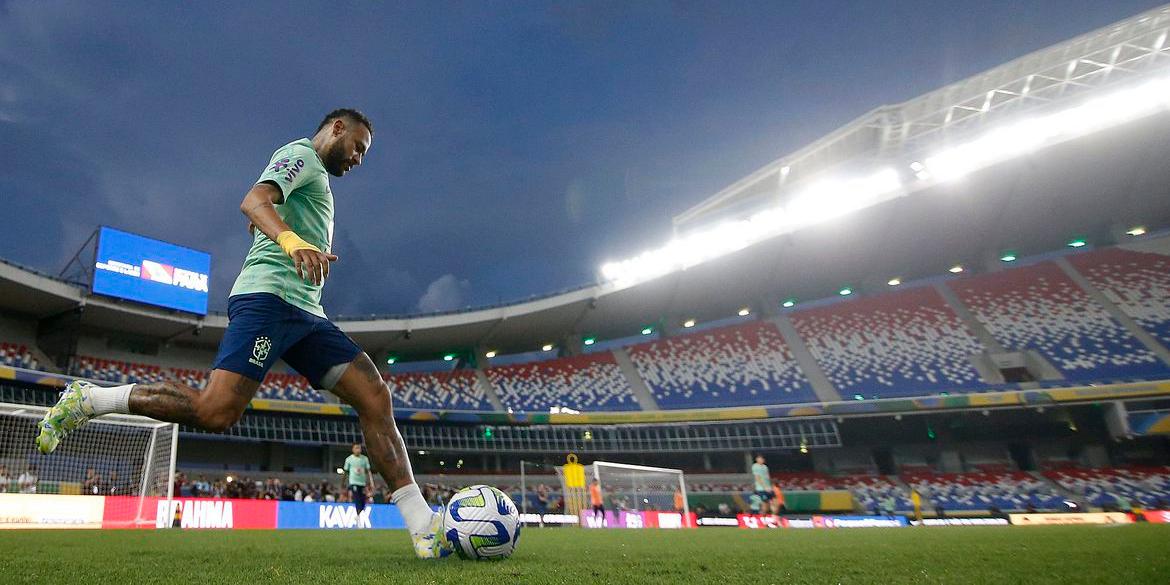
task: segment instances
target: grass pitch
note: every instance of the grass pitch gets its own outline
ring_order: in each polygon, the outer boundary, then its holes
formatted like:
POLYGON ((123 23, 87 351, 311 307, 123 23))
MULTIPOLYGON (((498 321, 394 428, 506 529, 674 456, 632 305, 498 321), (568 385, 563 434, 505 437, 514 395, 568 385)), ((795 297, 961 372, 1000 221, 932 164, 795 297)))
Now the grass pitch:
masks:
POLYGON ((656 583, 678 585, 693 583, 739 584, 852 583, 984 583, 1137 584, 1170 582, 1170 527, 1157 525, 1118 526, 881 528, 820 530, 743 530, 737 529, 643 530, 524 529, 517 554, 503 562, 474 562, 450 559, 430 563, 414 559, 403 531, 26 531, 0 532, 0 583, 175 583, 386 583, 451 584, 656 583))

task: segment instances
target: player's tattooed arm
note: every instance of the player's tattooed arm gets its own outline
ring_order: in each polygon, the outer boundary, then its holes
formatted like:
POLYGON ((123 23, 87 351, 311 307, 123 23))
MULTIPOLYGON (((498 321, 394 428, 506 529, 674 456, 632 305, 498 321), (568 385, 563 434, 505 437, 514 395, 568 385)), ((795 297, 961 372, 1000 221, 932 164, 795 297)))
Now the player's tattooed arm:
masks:
POLYGON ((282 220, 276 211, 275 205, 283 202, 283 194, 280 189, 270 183, 262 182, 255 185, 248 191, 240 205, 240 211, 249 219, 250 227, 258 228, 267 236, 274 241, 281 232, 290 230, 289 226, 282 220))
POLYGON ((292 258, 298 277, 315 285, 322 285, 328 276, 330 269, 330 263, 338 260, 336 255, 322 251, 315 246, 305 241, 288 226, 276 211, 275 206, 283 201, 283 195, 279 188, 268 182, 262 182, 254 185, 245 196, 240 205, 240 210, 249 220, 249 230, 258 229, 273 241, 281 245, 282 249, 292 258))

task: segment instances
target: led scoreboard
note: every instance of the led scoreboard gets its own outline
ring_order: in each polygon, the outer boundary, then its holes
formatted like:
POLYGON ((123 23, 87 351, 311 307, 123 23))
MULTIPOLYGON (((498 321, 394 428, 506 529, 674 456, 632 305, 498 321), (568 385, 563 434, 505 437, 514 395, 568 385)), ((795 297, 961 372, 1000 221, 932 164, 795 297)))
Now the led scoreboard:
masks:
POLYGON ((209 276, 211 259, 208 253, 102 226, 99 233, 92 285, 93 293, 204 315, 207 313, 209 276))

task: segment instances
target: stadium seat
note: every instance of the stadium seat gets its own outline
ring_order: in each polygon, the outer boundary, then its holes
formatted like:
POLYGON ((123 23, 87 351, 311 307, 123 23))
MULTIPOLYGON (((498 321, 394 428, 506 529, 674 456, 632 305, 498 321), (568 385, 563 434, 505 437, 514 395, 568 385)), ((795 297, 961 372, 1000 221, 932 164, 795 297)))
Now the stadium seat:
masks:
POLYGON ((566 407, 582 411, 600 411, 637 410, 639 406, 626 379, 612 354, 608 351, 538 362, 489 368, 485 371, 504 406, 513 410, 530 412, 547 411, 553 407, 566 407))
POLYGON ((1166 509, 1170 502, 1170 467, 1130 467, 1099 469, 1082 469, 1070 468, 1046 471, 1044 475, 1064 488, 1085 498, 1086 502, 1091 506, 1118 508, 1120 503, 1119 496, 1135 507, 1166 509))
POLYGON ((884 477, 876 475, 852 475, 836 476, 813 472, 811 473, 787 473, 773 474, 773 481, 784 490, 810 490, 814 491, 833 490, 846 490, 851 492, 857 503, 867 512, 877 513, 886 499, 893 497, 896 511, 907 511, 913 508, 909 492, 904 488, 884 477))
POLYGON ((38 361, 34 358, 26 345, 4 342, 0 342, 0 365, 30 369, 37 369, 39 365, 38 361))
POLYGON ((1053 262, 1043 262, 1038 264, 954 281, 949 284, 974 315, 1003 346, 1010 350, 1034 350, 1044 356, 1069 380, 1106 382, 1154 379, 1170 376, 1170 370, 1098 305, 1053 262))
POLYGON ((970 359, 971 355, 982 351, 983 347, 932 287, 921 287, 870 298, 853 300, 793 313, 792 322, 818 363, 843 397, 885 398, 939 393, 943 391, 966 391, 986 389, 970 359))
POLYGON ((286 373, 268 373, 256 397, 268 399, 313 402, 324 402, 324 398, 312 388, 307 379, 298 374, 286 373))
POLYGON ((1064 499, 1053 485, 1023 472, 976 472, 940 474, 927 473, 903 474, 902 479, 936 506, 942 506, 945 511, 971 511, 997 508, 1003 511, 1023 511, 1030 507, 1039 510, 1062 510, 1064 499))
POLYGON ((474 371, 460 370, 459 371, 392 374, 382 374, 391 388, 395 407, 414 409, 460 410, 492 410, 492 405, 477 383, 474 371))
POLYGON ((766 322, 752 322, 636 345, 629 349, 630 358, 660 407, 664 409, 816 402, 817 398, 775 326, 766 322))
POLYGON ((1125 314, 1164 345, 1170 346, 1170 255, 1135 251, 1114 247, 1071 256, 1068 261, 1125 314))

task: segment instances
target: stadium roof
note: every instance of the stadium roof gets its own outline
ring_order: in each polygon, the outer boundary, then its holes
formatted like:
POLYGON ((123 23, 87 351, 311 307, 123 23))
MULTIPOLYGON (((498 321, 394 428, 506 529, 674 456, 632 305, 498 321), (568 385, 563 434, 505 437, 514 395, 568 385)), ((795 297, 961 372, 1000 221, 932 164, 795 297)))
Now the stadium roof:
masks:
POLYGON ((1025 112, 1055 108, 1086 95, 1166 68, 1170 50, 1166 35, 1170 21, 1170 4, 1151 10, 1022 57, 902 103, 880 106, 820 139, 763 167, 673 218, 677 228, 703 222, 746 200, 781 197, 802 181, 849 161, 888 159, 893 156, 936 148, 949 140, 989 127, 1025 112))
MULTIPOLYGON (((828 299, 846 284, 861 294, 885 292, 887 280, 949 277, 945 269, 959 262, 978 271, 997 269, 999 253, 1009 249, 1020 257, 1060 249, 1071 237, 1083 237, 1091 244, 1108 244, 1125 238, 1124 231, 1135 224, 1157 229, 1170 226, 1170 166, 1164 162, 1170 149, 1170 114, 1162 113, 996 164, 951 183, 924 183, 912 197, 900 197, 825 223, 765 240, 718 259, 635 284, 603 283, 505 305, 443 314, 338 319, 340 326, 374 356, 432 357, 459 350, 530 352, 548 343, 560 346, 586 335, 604 339, 634 336, 647 324, 670 331, 689 318, 701 322, 730 317, 746 305, 756 314, 780 311, 783 299, 828 299)), ((1165 70, 1170 49, 1170 7, 1163 7, 1023 58, 892 108, 887 106, 742 180, 685 216, 692 219, 742 200, 758 187, 775 190, 783 166, 793 182, 806 174, 869 157, 921 150, 1025 111, 1033 112, 1165 70), (1010 92, 1022 80, 1047 79, 1050 71, 1065 71, 1066 76, 1036 91, 1010 92)), ((205 346, 217 344, 227 323, 221 314, 202 318, 89 295, 83 288, 0 261, 0 311, 42 318, 74 314, 83 327, 205 346)))

